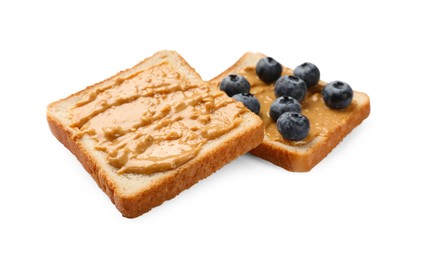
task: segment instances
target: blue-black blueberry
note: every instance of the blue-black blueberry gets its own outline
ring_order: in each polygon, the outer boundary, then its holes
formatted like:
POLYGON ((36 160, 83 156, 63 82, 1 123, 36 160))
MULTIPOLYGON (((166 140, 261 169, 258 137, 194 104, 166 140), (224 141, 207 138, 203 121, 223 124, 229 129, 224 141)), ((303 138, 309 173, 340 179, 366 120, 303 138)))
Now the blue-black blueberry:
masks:
POLYGON ((295 99, 289 96, 281 96, 276 99, 271 105, 270 110, 270 115, 272 119, 276 122, 277 120, 280 116, 281 115, 286 112, 298 112, 300 113, 302 109, 300 103, 295 99))
POLYGON ((301 79, 295 76, 282 76, 276 81, 274 91, 276 97, 285 96, 289 96, 294 98, 300 102, 302 102, 306 95, 307 90, 307 86, 305 82, 301 79))
POLYGON ((234 74, 230 74, 222 80, 219 86, 220 90, 224 91, 227 95, 231 97, 236 94, 241 93, 249 93, 250 91, 250 84, 244 76, 234 74))
POLYGON ((252 94, 248 93, 238 93, 240 94, 233 95, 232 98, 243 103, 247 108, 253 112, 258 115, 260 110, 260 103, 258 99, 252 94))
POLYGON ((308 134, 310 130, 310 123, 307 117, 301 113, 295 112, 286 112, 279 117, 277 121, 277 128, 280 133, 284 139, 292 141, 299 141, 305 139, 308 134))
POLYGON ((305 62, 294 69, 294 76, 301 78, 306 84, 308 88, 317 84, 320 78, 320 72, 317 66, 309 62, 305 62))
POLYGON ((280 63, 274 59, 270 57, 264 57, 257 62, 256 67, 256 73, 260 79, 264 82, 268 84, 272 83, 278 79, 281 75, 282 71, 282 67, 280 63))
POLYGON ((351 87, 346 83, 341 81, 333 81, 325 85, 322 91, 322 93, 323 99, 326 105, 331 108, 336 109, 340 109, 345 108, 349 106, 353 98, 353 91, 351 87))

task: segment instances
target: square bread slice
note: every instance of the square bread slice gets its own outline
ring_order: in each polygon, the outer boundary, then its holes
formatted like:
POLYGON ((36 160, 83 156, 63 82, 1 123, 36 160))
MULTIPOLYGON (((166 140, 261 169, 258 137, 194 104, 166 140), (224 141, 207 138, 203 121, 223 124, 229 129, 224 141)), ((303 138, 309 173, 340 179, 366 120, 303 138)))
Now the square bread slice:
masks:
MULTIPOLYGON (((322 98, 321 91, 326 84, 325 82, 319 81, 318 85, 309 88, 306 95, 305 99, 302 103, 302 113, 309 118, 311 126, 310 134, 303 141, 295 142, 284 140, 277 130, 276 124, 269 115, 269 110, 270 106, 275 99, 274 90, 274 83, 267 84, 260 80, 256 74, 255 70, 257 62, 266 55, 259 53, 252 53, 250 52, 243 55, 236 63, 209 82, 214 88, 218 88, 221 81, 230 74, 238 74, 246 77, 251 85, 251 93, 258 97, 261 105, 260 117, 264 120, 265 131, 263 143, 249 152, 254 155, 269 161, 290 171, 299 172, 305 172, 309 171, 324 158, 341 142, 344 137, 369 116, 370 110, 370 101, 368 96, 364 93, 355 91, 351 105, 347 109, 336 110, 326 107, 322 98)), ((282 65, 282 75, 293 75, 293 70, 282 65)))
POLYGON ((263 124, 261 119, 238 102, 234 101, 219 90, 210 88, 179 54, 173 51, 160 51, 131 68, 121 72, 112 77, 49 105, 47 111, 47 119, 51 130, 58 140, 74 154, 123 215, 129 218, 136 217, 174 197, 200 180, 208 176, 229 162, 260 144, 263 138, 263 124))

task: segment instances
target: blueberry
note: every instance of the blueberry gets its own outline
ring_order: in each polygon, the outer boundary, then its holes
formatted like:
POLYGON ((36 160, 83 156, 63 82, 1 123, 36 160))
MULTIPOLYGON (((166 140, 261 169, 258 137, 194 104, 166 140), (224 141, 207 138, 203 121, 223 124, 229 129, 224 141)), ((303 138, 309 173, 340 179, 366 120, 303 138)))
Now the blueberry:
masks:
POLYGON ((292 141, 299 141, 305 139, 308 134, 310 130, 310 123, 307 117, 300 113, 296 112, 286 112, 279 117, 277 121, 277 128, 279 132, 280 132, 284 139, 292 141))
POLYGON ((269 84, 275 81, 280 77, 282 72, 282 68, 281 64, 274 59, 270 57, 266 57, 261 59, 257 62, 256 69, 256 73, 261 80, 266 83, 269 84))
POLYGON ((230 74, 221 81, 219 88, 226 93, 230 97, 236 94, 241 93, 249 93, 250 89, 250 84, 244 76, 234 74, 230 74))
POLYGON ((314 64, 307 62, 306 62, 294 68, 294 75, 302 79, 306 84, 308 88, 317 84, 320 78, 320 72, 318 68, 314 64))
POLYGON ((353 97, 353 91, 351 87, 346 83, 341 81, 334 81, 329 83, 323 88, 322 93, 325 104, 329 107, 335 109, 340 109, 345 108, 350 105, 351 102, 353 97))
POLYGON ((286 112, 301 112, 302 108, 301 109, 301 104, 295 99, 291 97, 287 96, 282 96, 278 98, 277 98, 272 104, 270 108, 270 114, 271 118, 275 121, 280 117, 280 115, 286 112))
POLYGON ((258 99, 253 95, 249 93, 238 93, 240 94, 233 95, 232 98, 243 103, 247 108, 253 112, 258 115, 260 110, 260 103, 258 99))
POLYGON ((305 82, 301 79, 295 76, 282 76, 276 81, 274 91, 276 97, 285 96, 290 96, 296 99, 300 102, 302 102, 305 97, 307 90, 307 86, 305 82))

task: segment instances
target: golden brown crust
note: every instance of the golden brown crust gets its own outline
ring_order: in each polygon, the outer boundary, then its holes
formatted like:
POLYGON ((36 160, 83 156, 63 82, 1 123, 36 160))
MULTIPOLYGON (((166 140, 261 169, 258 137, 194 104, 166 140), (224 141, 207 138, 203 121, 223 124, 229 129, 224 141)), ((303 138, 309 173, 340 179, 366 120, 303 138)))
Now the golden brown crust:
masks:
POLYGON ((257 146, 263 140, 263 125, 256 125, 252 128, 248 129, 240 134, 236 138, 232 138, 222 143, 215 149, 203 156, 195 159, 180 167, 177 174, 172 175, 166 178, 152 186, 147 190, 135 196, 127 197, 117 197, 115 203, 116 207, 120 210, 125 217, 136 217, 148 211, 152 208, 161 204, 165 201, 174 197, 184 190, 190 187, 202 179, 207 177, 234 159, 257 146), (248 142, 239 142, 239 140, 248 140, 248 142))
POLYGON ((109 196, 114 204, 114 188, 111 182, 106 179, 104 172, 101 172, 101 167, 99 167, 95 164, 90 155, 76 139, 72 139, 72 134, 66 131, 64 126, 56 119, 48 114, 47 115, 47 120, 51 131, 56 138, 67 148, 74 154, 84 167, 86 171, 90 174, 97 183, 100 188, 109 196))
MULTIPOLYGON (((325 137, 319 137, 311 143, 308 147, 301 149, 293 148, 275 141, 271 141, 266 136, 261 144, 249 152, 254 155, 269 161, 290 171, 299 172, 305 172, 309 171, 332 151, 342 140, 349 133, 365 119, 369 116, 370 110, 370 102, 369 98, 365 93, 354 91, 354 99, 359 101, 357 107, 346 119, 343 123, 339 125, 325 137)), ((259 53, 252 53, 248 52, 241 57, 236 63, 209 82, 212 86, 217 87, 223 78, 232 73, 236 73, 244 68, 248 66, 255 65, 258 60, 266 55, 259 53)), ((283 70, 291 71, 291 69, 283 66, 283 70)), ((319 85, 325 85, 321 80, 319 85)))
POLYGON ((116 194, 114 184, 111 180, 107 179, 107 174, 103 172, 101 167, 96 164, 94 159, 86 151, 80 143, 71 138, 71 134, 66 131, 57 120, 51 117, 47 116, 49 127, 58 140, 74 154, 84 167, 88 173, 90 173, 101 189, 109 196, 111 200, 119 210, 124 217, 133 218, 139 216, 153 208, 174 197, 200 180, 205 178, 232 160, 257 146, 263 140, 263 124, 258 124, 245 130, 235 137, 225 141, 205 156, 202 156, 198 159, 189 162, 178 169, 177 174, 171 175, 159 182, 155 183, 150 188, 132 196, 126 196, 123 194, 116 194), (248 142, 239 142, 239 140, 248 140, 248 142))
MULTIPOLYGON (((369 101, 367 103, 363 104, 359 110, 351 115, 344 124, 338 126, 332 134, 325 138, 321 138, 311 149, 300 152, 293 152, 290 150, 281 148, 276 142, 272 142, 264 139, 263 143, 249 152, 254 155, 269 161, 290 171, 299 172, 306 172, 310 170, 330 153, 342 140, 346 136, 368 116, 370 112, 370 105, 369 101)), ((355 95, 365 95, 367 94, 355 92, 355 95)))
MULTIPOLYGON (((254 148, 262 142, 264 131, 262 121, 253 112, 248 112, 243 115, 245 120, 247 120, 251 123, 235 129, 218 139, 218 144, 211 147, 191 160, 174 170, 165 173, 156 178, 152 177, 151 184, 146 187, 142 187, 136 192, 125 193, 125 188, 117 181, 110 176, 111 174, 102 164, 100 160, 88 150, 83 142, 73 136, 70 130, 54 111, 63 103, 83 92, 79 92, 59 101, 52 103, 48 106, 47 119, 50 128, 55 137, 75 155, 103 191, 107 194, 123 216, 131 218, 139 216, 152 208, 161 204, 165 201, 174 197, 200 180, 208 176, 232 160, 254 148)), ((122 77, 126 73, 130 74, 137 67, 149 62, 155 62, 151 58, 162 54, 173 56, 181 66, 183 73, 189 74, 190 77, 202 82, 201 78, 187 63, 181 56, 174 52, 163 51, 158 53, 142 62, 130 69, 123 71, 108 79, 87 88, 90 89, 106 83, 118 77, 122 77)))

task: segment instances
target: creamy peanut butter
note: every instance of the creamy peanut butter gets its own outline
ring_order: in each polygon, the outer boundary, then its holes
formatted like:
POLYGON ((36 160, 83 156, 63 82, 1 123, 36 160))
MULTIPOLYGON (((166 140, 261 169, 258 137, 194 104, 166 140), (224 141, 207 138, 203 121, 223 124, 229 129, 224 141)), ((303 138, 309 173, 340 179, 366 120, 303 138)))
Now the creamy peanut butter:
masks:
MULTIPOLYGON (((249 82, 251 86, 251 93, 255 95, 260 102, 261 107, 260 112, 260 116, 264 123, 265 129, 265 136, 273 141, 277 141, 291 145, 296 146, 304 145, 310 142, 317 136, 323 136, 335 127, 339 125, 339 123, 347 117, 350 112, 356 105, 354 100, 346 109, 338 110, 330 109, 325 105, 320 92, 325 83, 321 81, 317 86, 309 88, 302 104, 302 113, 307 116, 310 122, 310 131, 308 135, 304 140, 298 141, 293 141, 285 140, 278 131, 275 123, 270 116, 269 113, 271 105, 276 98, 274 92, 274 84, 267 84, 260 80, 256 74, 255 70, 255 66, 250 66, 241 70, 239 74, 244 76, 249 82)), ((293 75, 293 71, 289 68, 283 67, 282 75, 293 75)))
POLYGON ((95 148, 106 153, 108 162, 111 166, 116 167, 119 174, 128 173, 138 173, 149 174, 173 169, 183 164, 196 156, 207 141, 217 138, 234 128, 241 122, 241 114, 247 110, 242 105, 229 98, 222 92, 218 90, 212 90, 205 84, 198 85, 190 83, 188 79, 175 71, 170 64, 164 62, 156 66, 133 74, 128 77, 116 79, 114 83, 89 91, 71 110, 72 125, 78 138, 88 135, 97 142, 95 148))

